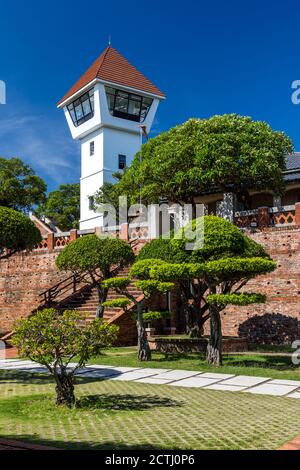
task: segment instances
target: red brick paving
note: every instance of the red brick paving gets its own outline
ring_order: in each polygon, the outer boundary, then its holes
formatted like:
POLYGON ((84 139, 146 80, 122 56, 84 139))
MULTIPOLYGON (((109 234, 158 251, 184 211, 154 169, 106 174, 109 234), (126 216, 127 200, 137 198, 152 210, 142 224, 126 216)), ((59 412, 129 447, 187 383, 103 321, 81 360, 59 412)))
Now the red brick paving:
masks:
POLYGON ((16 349, 17 348, 9 347, 7 349, 6 347, 5 354, 5 359, 14 359, 18 357, 18 353, 16 349))
POLYGON ((293 440, 283 445, 279 450, 300 450, 300 436, 293 440))
POLYGON ((0 451, 5 450, 13 450, 11 451, 20 450, 61 450, 56 448, 35 444, 32 444, 19 441, 4 439, 0 439, 0 451))

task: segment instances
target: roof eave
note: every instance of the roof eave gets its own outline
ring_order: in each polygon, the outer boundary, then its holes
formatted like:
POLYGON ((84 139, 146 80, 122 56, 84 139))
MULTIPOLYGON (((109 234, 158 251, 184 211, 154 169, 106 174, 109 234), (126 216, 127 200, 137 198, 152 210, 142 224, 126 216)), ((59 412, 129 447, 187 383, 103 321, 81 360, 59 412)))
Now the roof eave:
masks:
POLYGON ((120 88, 120 89, 129 90, 135 93, 138 93, 148 97, 155 98, 161 100, 165 100, 167 95, 162 94, 160 95, 155 93, 149 92, 136 88, 124 85, 118 83, 96 78, 91 81, 86 85, 68 97, 58 102, 57 107, 60 109, 66 106, 70 102, 77 98, 76 97, 81 95, 85 91, 97 83, 101 83, 105 85, 108 85, 120 88))

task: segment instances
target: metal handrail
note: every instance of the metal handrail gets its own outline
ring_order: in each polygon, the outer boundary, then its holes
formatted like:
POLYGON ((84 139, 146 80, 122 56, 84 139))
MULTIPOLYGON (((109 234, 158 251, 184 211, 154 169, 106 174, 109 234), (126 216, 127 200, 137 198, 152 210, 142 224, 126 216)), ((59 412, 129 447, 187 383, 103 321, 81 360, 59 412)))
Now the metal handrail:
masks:
POLYGON ((41 297, 41 302, 47 305, 51 305, 52 302, 61 294, 67 291, 72 288, 70 295, 74 294, 77 290, 78 284, 81 284, 84 279, 86 278, 89 273, 87 272, 81 275, 74 274, 64 279, 58 283, 46 290, 39 294, 40 299, 41 297))

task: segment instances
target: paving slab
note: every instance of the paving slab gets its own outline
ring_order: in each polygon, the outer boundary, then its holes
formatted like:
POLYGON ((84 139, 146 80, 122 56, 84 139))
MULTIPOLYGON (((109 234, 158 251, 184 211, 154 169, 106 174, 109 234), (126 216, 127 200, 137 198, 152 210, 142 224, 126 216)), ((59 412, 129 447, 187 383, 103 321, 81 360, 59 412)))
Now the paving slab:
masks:
POLYGON ((37 364, 32 361, 20 361, 12 362, 4 361, 0 363, 0 368, 7 368, 12 367, 10 368, 15 368, 19 366, 24 367, 28 365, 30 365, 37 364))
POLYGON ((155 373, 150 371, 144 371, 142 372, 136 371, 132 372, 129 372, 118 375, 114 377, 110 377, 110 380, 124 381, 128 381, 135 380, 148 377, 151 376, 155 376, 155 373))
POLYGON ((282 385, 278 385, 270 383, 266 383, 246 389, 244 392, 250 393, 257 394, 280 396, 284 396, 289 394, 298 388, 294 386, 282 385))
POLYGON ((222 382, 220 383, 215 383, 204 388, 206 389, 223 391, 227 391, 236 392, 246 390, 247 387, 243 386, 228 385, 224 384, 222 382))
POLYGON ((174 380, 179 380, 194 376, 199 375, 202 373, 200 372, 191 371, 181 370, 173 370, 171 371, 162 373, 157 375, 157 378, 174 380))
POLYGON ((112 376, 105 375, 94 372, 89 372, 85 374, 76 374, 75 373, 76 377, 81 377, 87 379, 88 379, 107 380, 112 378, 112 376))
POLYGON ((164 384, 169 384, 170 382, 170 380, 164 379, 160 379, 153 377, 148 377, 140 379, 134 381, 140 383, 163 385, 164 384))
MULTIPOLYGON (((14 367, 8 366, 2 366, 1 365, 0 370, 5 370, 10 371, 8 370, 17 371, 29 371, 33 369, 34 368, 39 367, 38 364, 27 364, 29 365, 22 366, 18 365, 14 367)), ((45 366, 44 368, 43 366, 44 370, 46 370, 45 366)))
POLYGON ((20 359, 0 359, 0 364, 9 364, 10 362, 14 363, 15 362, 23 362, 25 361, 20 361, 20 359))
POLYGON ((294 392, 288 395, 288 398, 295 398, 299 399, 300 397, 300 392, 296 392, 298 391, 294 392))
POLYGON ((290 385, 300 387, 300 381, 298 380, 292 380, 278 379, 274 379, 273 381, 272 379, 270 383, 278 385, 290 385))
POLYGON ((240 375, 242 376, 236 376, 230 379, 228 379, 222 382, 223 384, 250 387, 261 383, 270 380, 269 378, 265 377, 246 376, 240 375))
MULTIPOLYGON (((111 370, 114 370, 118 372, 123 373, 137 371, 142 370, 139 368, 123 367, 110 367, 111 370)), ((101 369, 106 368, 106 366, 99 366, 101 369)), ((152 368, 151 370, 153 370, 152 368)))
POLYGON ((154 374, 159 375, 164 374, 170 372, 172 372, 172 370, 168 369, 162 369, 146 368, 138 368, 140 369, 136 369, 136 371, 153 371, 154 374))
POLYGON ((213 373, 207 372, 209 373, 203 373, 201 374, 201 378, 213 378, 221 380, 223 380, 235 377, 235 375, 231 374, 213 373))
POLYGON ((217 382, 218 380, 217 379, 207 378, 196 377, 192 377, 190 378, 183 379, 175 382, 170 383, 171 386, 185 387, 196 388, 200 388, 217 382))
POLYGON ((142 368, 138 367, 129 367, 107 366, 106 364, 100 365, 102 364, 89 364, 85 366, 85 369, 116 369, 121 370, 124 372, 130 372, 133 370, 139 370, 142 368))
POLYGON ((101 378, 101 377, 105 378, 109 378, 114 377, 119 375, 123 375, 121 373, 110 369, 105 370, 103 369, 83 369, 85 370, 77 371, 76 375, 87 377, 97 378, 97 377, 101 378))

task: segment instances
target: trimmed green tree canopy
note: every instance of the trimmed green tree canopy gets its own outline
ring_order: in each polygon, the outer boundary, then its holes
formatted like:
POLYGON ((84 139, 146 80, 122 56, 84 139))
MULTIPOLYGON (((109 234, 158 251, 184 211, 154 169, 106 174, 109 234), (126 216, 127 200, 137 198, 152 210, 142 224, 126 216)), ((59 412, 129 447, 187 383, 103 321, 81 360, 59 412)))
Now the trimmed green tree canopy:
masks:
POLYGON ((222 218, 214 216, 207 216, 194 220, 181 229, 175 234, 170 234, 171 238, 167 239, 162 238, 154 240, 144 246, 138 256, 137 260, 158 259, 175 263, 187 263, 200 262, 227 257, 258 257, 269 258, 269 256, 261 245, 250 238, 237 227, 231 223, 222 218), (187 243, 195 243, 195 250, 187 250, 187 243))
POLYGON ((31 249, 40 243, 42 239, 39 231, 34 224, 28 217, 17 211, 4 207, 0 207, 0 257, 3 256, 27 249, 31 249))
POLYGON ((251 278, 274 271, 276 263, 272 261, 262 246, 255 242, 230 222, 215 216, 205 216, 200 219, 194 220, 183 229, 172 235, 172 238, 152 241, 141 250, 137 261, 131 269, 131 275, 137 278, 155 280, 162 283, 175 282, 179 289, 182 312, 185 316, 187 332, 192 336, 199 336, 205 322, 210 318, 211 326, 211 336, 208 348, 208 361, 219 365, 221 361, 221 322, 220 311, 230 304, 237 305, 244 305, 265 302, 265 296, 257 293, 246 293, 241 290, 251 278), (192 232, 194 232, 193 249, 189 250, 192 232))
POLYGON ((280 194, 284 188, 282 172, 285 168, 285 155, 291 152, 293 148, 291 141, 284 133, 275 131, 265 122, 255 121, 248 117, 244 117, 234 114, 215 116, 208 119, 191 119, 185 123, 169 130, 152 139, 142 147, 129 168, 116 186, 119 194, 130 195, 131 203, 138 202, 141 190, 143 203, 150 203, 157 202, 162 197, 174 202, 192 202, 194 197, 204 192, 209 188, 217 188, 224 192, 233 192, 237 194, 244 194, 250 189, 268 189, 280 194))
POLYGON ((98 269, 104 274, 107 274, 114 265, 124 266, 133 261, 134 255, 131 247, 125 242, 117 238, 107 237, 99 237, 95 235, 86 235, 70 243, 59 255, 56 260, 56 264, 59 269, 75 272, 92 272, 98 269))

